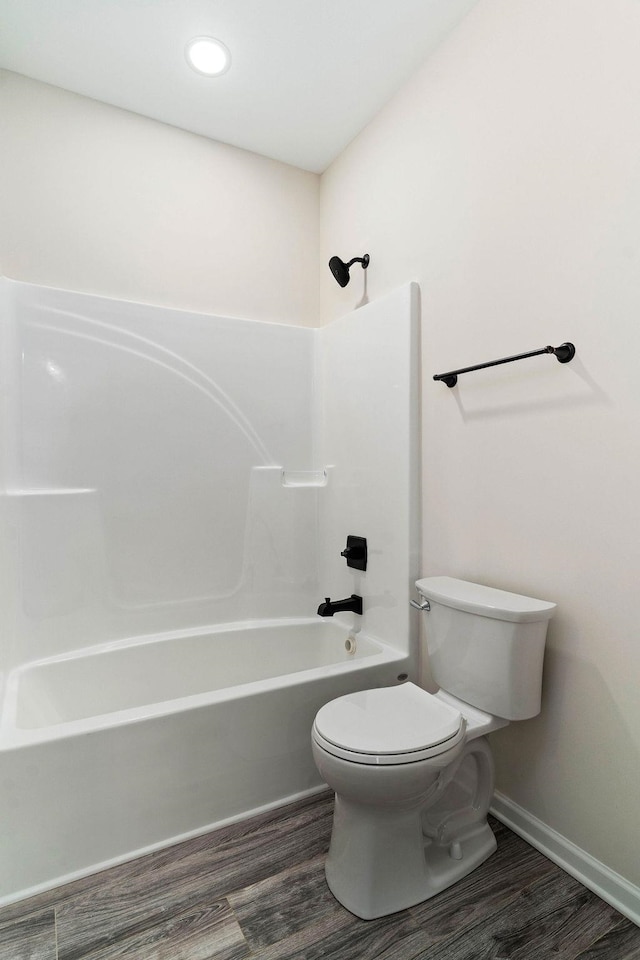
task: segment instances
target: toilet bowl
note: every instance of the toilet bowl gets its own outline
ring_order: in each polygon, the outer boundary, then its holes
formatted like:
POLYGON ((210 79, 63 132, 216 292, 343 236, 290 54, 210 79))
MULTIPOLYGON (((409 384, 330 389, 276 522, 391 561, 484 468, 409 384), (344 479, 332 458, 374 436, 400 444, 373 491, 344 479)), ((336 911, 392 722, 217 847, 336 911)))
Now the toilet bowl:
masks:
POLYGON ((469 740, 468 719, 451 703, 429 694, 409 682, 400 686, 364 691, 339 698, 320 709, 312 729, 312 752, 319 771, 336 795, 331 844, 325 870, 328 885, 335 897, 354 914, 366 920, 385 915, 426 900, 467 874, 496 849, 495 839, 485 820, 493 792, 493 766, 486 739, 478 737, 478 716, 473 717, 473 729, 469 740), (458 785, 454 777, 459 770, 465 772, 466 784, 458 785))
POLYGON ((437 672, 447 677, 447 687, 432 695, 409 681, 397 686, 355 692, 332 701, 320 708, 312 728, 312 753, 321 776, 335 792, 335 809, 330 847, 325 869, 328 886, 336 898, 357 917, 371 919, 393 913, 424 901, 467 875, 496 850, 496 840, 486 820, 494 789, 494 766, 486 734, 539 711, 542 658, 547 625, 556 605, 441 576, 416 583, 428 611, 436 613, 427 641, 437 672), (488 712, 496 703, 501 710, 488 712))

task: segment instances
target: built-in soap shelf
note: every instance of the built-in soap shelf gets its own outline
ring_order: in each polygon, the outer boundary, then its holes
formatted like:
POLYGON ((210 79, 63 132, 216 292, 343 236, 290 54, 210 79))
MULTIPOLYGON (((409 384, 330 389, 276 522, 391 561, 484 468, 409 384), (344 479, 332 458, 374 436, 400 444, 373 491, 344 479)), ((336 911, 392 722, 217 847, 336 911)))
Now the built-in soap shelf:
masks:
POLYGON ((281 474, 281 483, 283 487, 323 487, 327 486, 328 480, 328 473, 326 469, 315 471, 299 471, 282 469, 281 474))

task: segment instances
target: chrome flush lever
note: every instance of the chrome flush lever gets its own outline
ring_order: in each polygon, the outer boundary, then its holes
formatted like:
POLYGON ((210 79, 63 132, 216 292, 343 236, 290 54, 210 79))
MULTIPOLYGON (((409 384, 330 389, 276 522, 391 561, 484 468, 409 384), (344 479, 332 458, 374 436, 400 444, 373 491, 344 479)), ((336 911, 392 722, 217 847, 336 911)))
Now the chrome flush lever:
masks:
POLYGON ((430 603, 426 598, 422 598, 422 603, 412 600, 409 601, 410 605, 416 609, 426 612, 430 612, 430 603))

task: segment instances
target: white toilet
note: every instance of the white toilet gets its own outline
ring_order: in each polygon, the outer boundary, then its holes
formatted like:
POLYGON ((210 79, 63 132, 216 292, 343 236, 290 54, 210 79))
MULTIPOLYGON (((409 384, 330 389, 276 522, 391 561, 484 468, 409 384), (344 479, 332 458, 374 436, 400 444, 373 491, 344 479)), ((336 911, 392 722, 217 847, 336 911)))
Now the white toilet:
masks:
POLYGON ((333 895, 350 911, 365 920, 387 915, 428 899, 469 873, 496 850, 496 841, 486 819, 494 788, 493 760, 485 735, 513 721, 533 717, 539 712, 544 648, 548 622, 555 610, 554 604, 447 577, 432 577, 415 583, 425 608, 427 645, 432 675, 441 688, 434 696, 411 683, 354 693, 329 702, 318 711, 312 730, 312 750, 318 770, 336 794, 332 835, 325 876, 333 895))

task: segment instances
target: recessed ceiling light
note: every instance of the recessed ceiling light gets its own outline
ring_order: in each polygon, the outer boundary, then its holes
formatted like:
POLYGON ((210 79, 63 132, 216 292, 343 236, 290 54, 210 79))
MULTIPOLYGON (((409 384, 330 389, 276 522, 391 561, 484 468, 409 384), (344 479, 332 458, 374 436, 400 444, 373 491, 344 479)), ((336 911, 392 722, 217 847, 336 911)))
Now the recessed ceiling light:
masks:
POLYGON ((188 42, 185 49, 185 55, 188 63, 196 72, 208 77, 217 77, 227 72, 231 64, 231 55, 226 45, 219 40, 208 37, 196 37, 188 42))

